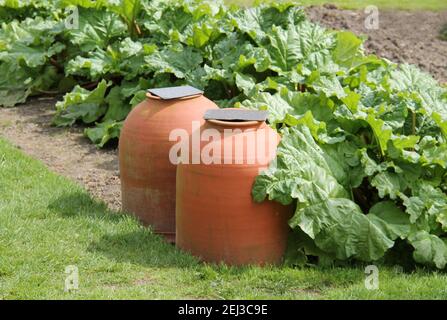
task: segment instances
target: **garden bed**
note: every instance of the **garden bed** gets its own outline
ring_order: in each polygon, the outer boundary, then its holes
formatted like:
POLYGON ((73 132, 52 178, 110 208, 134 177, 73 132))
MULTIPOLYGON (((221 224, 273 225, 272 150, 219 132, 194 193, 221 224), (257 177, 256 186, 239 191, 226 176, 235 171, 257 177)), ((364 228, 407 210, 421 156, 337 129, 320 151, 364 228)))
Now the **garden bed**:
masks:
MULTIPOLYGON (((83 137, 83 128, 79 126, 68 128, 52 127, 50 123, 55 111, 54 105, 57 99, 32 99, 29 103, 13 108, 0 108, 0 134, 27 153, 38 159, 42 160, 49 168, 80 183, 95 197, 106 202, 111 209, 119 209, 121 205, 117 150, 113 145, 105 149, 100 150, 83 137)), ((330 28, 339 29, 348 29, 358 34, 367 34, 369 38, 364 45, 368 51, 388 58, 393 61, 400 62, 404 61, 415 64, 431 74, 441 82, 447 82, 447 42, 439 39, 439 31, 447 19, 447 11, 440 12, 424 11, 380 11, 380 30, 365 30, 364 25, 364 12, 360 10, 345 10, 337 9, 332 6, 325 7, 309 7, 307 11, 310 18, 330 28)))

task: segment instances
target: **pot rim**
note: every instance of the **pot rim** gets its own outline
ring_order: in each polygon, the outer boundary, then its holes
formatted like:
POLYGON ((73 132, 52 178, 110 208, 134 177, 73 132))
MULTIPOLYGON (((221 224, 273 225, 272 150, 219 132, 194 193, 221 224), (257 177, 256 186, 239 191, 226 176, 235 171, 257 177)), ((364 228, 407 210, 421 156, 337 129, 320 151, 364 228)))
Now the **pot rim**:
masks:
POLYGON ((265 121, 256 121, 252 120, 244 121, 230 121, 211 119, 206 120, 206 121, 219 126, 232 127, 242 127, 261 126, 264 124, 266 124, 265 121))
MULTIPOLYGON (((259 128, 262 128, 268 124, 264 121, 254 120, 246 120, 238 121, 224 120, 210 119, 206 119, 207 122, 220 126, 229 127, 233 127, 231 128, 238 127, 250 127, 259 126, 259 128)), ((225 109, 232 110, 247 110, 244 108, 236 108, 232 107, 234 108, 227 108, 225 109)))
POLYGON ((153 95, 149 92, 146 92, 146 98, 154 100, 164 101, 165 102, 177 100, 184 100, 197 98, 203 96, 203 93, 199 93, 194 95, 188 96, 172 99, 163 99, 157 96, 153 95))

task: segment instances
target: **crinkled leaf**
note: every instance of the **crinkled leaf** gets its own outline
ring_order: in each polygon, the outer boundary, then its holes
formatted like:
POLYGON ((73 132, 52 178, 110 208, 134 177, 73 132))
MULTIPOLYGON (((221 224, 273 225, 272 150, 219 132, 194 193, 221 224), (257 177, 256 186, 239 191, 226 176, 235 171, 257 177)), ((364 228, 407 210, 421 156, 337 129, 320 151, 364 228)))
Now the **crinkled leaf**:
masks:
POLYGON ((192 48, 188 47, 183 49, 180 51, 176 51, 172 49, 167 49, 161 52, 157 52, 144 58, 149 69, 155 71, 155 74, 162 73, 170 73, 174 74, 178 78, 184 78, 188 77, 188 74, 195 69, 202 63, 203 59, 200 53, 192 48))
POLYGON ((394 243, 386 234, 381 225, 375 223, 366 217, 356 204, 350 200, 342 198, 334 199, 330 198, 298 210, 290 223, 292 227, 298 226, 307 234, 314 239, 317 246, 324 251, 332 253, 339 259, 345 259, 354 257, 360 260, 369 261, 376 260, 382 257, 387 250, 392 247, 394 243))
POLYGON ((105 93, 109 84, 104 80, 98 84, 96 89, 89 91, 78 86, 74 88, 74 90, 64 96, 64 100, 56 104, 57 112, 53 120, 54 125, 63 126, 71 125, 76 121, 80 119, 86 123, 92 123, 98 120, 104 114, 106 110, 104 96, 105 98, 105 93))
POLYGON ((80 49, 84 52, 89 52, 95 49, 105 49, 112 41, 118 37, 126 35, 127 28, 126 26, 117 14, 103 10, 89 9, 79 8, 79 28, 69 30, 69 35, 73 43, 79 46, 80 49))
POLYGON ((383 201, 377 203, 371 208, 367 217, 383 231, 389 239, 394 240, 397 238, 403 239, 407 237, 410 232, 411 226, 409 218, 407 214, 397 207, 395 203, 391 201, 383 201))
POLYGON ((87 128, 84 133, 91 141, 99 147, 103 147, 107 142, 115 138, 119 138, 120 133, 123 123, 110 120, 97 124, 95 128, 87 128))
POLYGON ((425 231, 420 231, 409 236, 409 242, 414 248, 413 256, 416 262, 418 262, 422 264, 435 266, 440 269, 442 269, 446 266, 447 260, 447 247, 445 242, 437 236, 429 233, 425 231))

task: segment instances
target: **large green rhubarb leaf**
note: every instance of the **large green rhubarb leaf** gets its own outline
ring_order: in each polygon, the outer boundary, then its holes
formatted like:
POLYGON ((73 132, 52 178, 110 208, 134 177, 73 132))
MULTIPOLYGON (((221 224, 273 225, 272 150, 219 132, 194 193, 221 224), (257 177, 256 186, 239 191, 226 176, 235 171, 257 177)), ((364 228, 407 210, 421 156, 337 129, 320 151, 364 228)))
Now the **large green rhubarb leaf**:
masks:
POLYGON ((75 121, 80 120, 86 123, 92 123, 98 120, 106 112, 105 100, 104 100, 106 91, 109 84, 104 80, 98 84, 97 88, 91 91, 85 89, 77 86, 69 93, 64 96, 64 100, 56 104, 57 112, 53 120, 54 125, 65 126, 72 125, 75 121))
POLYGON ((435 266, 440 269, 442 269, 446 266, 447 262, 447 247, 446 242, 437 236, 429 233, 425 231, 419 231, 410 236, 409 240, 411 244, 414 248, 413 256, 416 262, 418 262, 422 264, 435 266))
POLYGON ((79 8, 79 28, 69 30, 69 35, 73 43, 79 46, 82 51, 87 53, 97 48, 104 49, 114 40, 121 36, 125 36, 127 29, 126 25, 116 13, 100 10, 79 8))
POLYGON ((256 201, 261 201, 266 198, 278 201, 284 204, 290 204, 293 200, 297 199, 297 208, 294 216, 290 221, 290 225, 294 228, 298 227, 314 240, 316 245, 323 251, 334 254, 337 258, 342 259, 353 257, 367 261, 379 259, 394 243, 387 235, 389 229, 384 229, 382 223, 378 223, 378 217, 374 220, 363 214, 362 210, 350 199, 348 191, 337 181, 327 159, 330 158, 316 143, 309 130, 306 126, 298 126, 283 131, 283 138, 278 148, 277 161, 268 170, 257 177, 253 190, 253 196, 256 201))

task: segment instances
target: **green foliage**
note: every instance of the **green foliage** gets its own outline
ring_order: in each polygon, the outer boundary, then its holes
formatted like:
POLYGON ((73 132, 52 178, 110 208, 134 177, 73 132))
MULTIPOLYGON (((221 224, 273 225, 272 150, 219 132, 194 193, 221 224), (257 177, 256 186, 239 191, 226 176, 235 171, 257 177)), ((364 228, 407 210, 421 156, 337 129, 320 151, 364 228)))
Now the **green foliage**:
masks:
POLYGON ((104 122, 100 123, 95 127, 86 129, 85 132, 86 136, 94 143, 100 147, 103 147, 108 141, 112 139, 119 138, 120 131, 122 126, 122 122, 118 122, 113 120, 105 120, 104 122))
POLYGON ((65 48, 65 44, 58 41, 58 37, 62 32, 62 25, 55 21, 38 17, 33 19, 27 18, 20 22, 16 20, 9 23, 2 23, 0 31, 0 72, 4 75, 8 75, 0 77, 0 106, 4 106, 9 107, 19 103, 25 102, 27 97, 32 93, 36 91, 46 90, 55 86, 62 77, 59 73, 57 68, 58 64, 54 57, 61 53, 65 48))
POLYGON ((443 40, 447 41, 447 23, 446 23, 441 30, 440 34, 440 38, 443 40))
MULTIPOLYGON (((393 251, 396 239, 406 240, 414 248, 413 257, 416 262, 442 269, 446 266, 447 238, 446 218, 447 210, 445 150, 446 146, 445 124, 447 105, 446 90, 438 86, 433 79, 412 66, 404 65, 397 67, 384 61, 381 65, 372 60, 367 65, 369 73, 375 77, 362 76, 362 67, 353 69, 338 65, 340 75, 335 78, 345 94, 344 98, 338 97, 331 82, 324 82, 322 88, 313 86, 314 90, 329 99, 332 116, 313 118, 312 114, 321 114, 318 109, 300 102, 306 93, 294 93, 300 100, 288 97, 284 92, 264 96, 264 107, 273 109, 273 122, 283 136, 277 152, 277 160, 268 170, 257 177, 253 190, 255 201, 262 201, 266 198, 286 204, 296 203, 296 213, 290 221, 290 226, 305 233, 323 253, 322 257, 326 260, 328 255, 333 259, 344 260, 350 258, 367 261, 381 260, 387 251, 393 251)), ((257 106, 247 102, 247 107, 257 106)), ((302 247, 296 251, 306 250, 302 247)))
POLYGON ((103 80, 98 85, 96 89, 89 91, 76 85, 73 91, 65 95, 64 100, 56 104, 57 113, 53 121, 55 125, 64 126, 68 126, 74 124, 76 120, 81 120, 85 123, 91 123, 105 114, 106 110, 105 103, 105 94, 108 84, 103 80))
POLYGON ((0 31, 0 71, 9 76, 0 80, 1 105, 12 106, 41 91, 59 89, 57 84, 77 81, 78 85, 57 104, 56 125, 66 126, 79 122, 89 125, 84 134, 100 147, 118 137, 123 120, 133 107, 144 99, 147 88, 188 84, 203 89, 206 95, 224 107, 235 106, 269 111, 269 124, 284 136, 278 150, 277 163, 258 177, 253 189, 254 200, 261 201, 266 198, 297 207, 289 225, 295 230, 294 246, 287 261, 306 262, 308 256, 317 256, 322 261, 354 259, 372 261, 383 259, 397 250, 397 242, 403 242, 414 249, 413 256, 416 262, 443 269, 446 265, 447 217, 446 172, 447 168, 447 90, 414 66, 395 64, 385 59, 364 55, 362 39, 347 31, 329 31, 307 20, 301 8, 291 3, 265 4, 249 8, 227 7, 218 1, 178 0, 128 1, 48 0, 46 14, 23 18, 20 13, 5 20, 0 31), (78 5, 79 29, 64 29, 65 6, 78 5))

